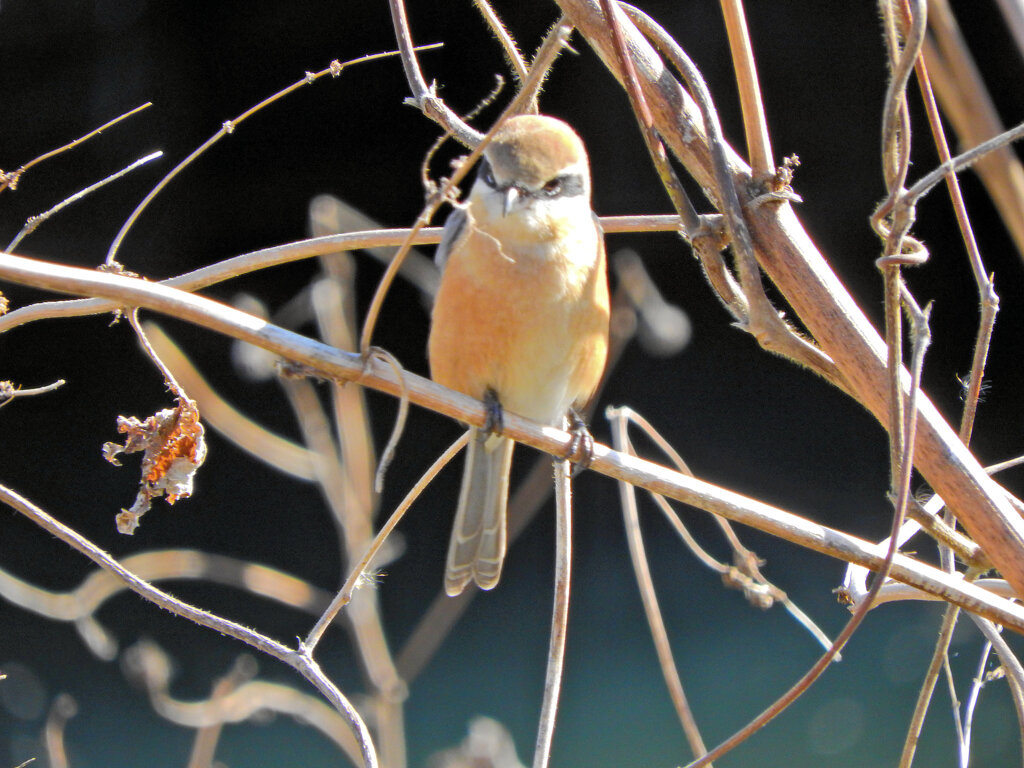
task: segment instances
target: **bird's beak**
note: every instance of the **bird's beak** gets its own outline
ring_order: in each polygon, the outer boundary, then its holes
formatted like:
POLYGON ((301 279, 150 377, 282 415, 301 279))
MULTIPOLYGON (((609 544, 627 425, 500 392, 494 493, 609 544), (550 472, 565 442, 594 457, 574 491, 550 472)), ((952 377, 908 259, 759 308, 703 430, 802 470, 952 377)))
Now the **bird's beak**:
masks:
POLYGON ((520 191, 516 186, 511 185, 505 189, 503 195, 503 209, 502 207, 503 216, 507 216, 519 197, 520 197, 520 191))

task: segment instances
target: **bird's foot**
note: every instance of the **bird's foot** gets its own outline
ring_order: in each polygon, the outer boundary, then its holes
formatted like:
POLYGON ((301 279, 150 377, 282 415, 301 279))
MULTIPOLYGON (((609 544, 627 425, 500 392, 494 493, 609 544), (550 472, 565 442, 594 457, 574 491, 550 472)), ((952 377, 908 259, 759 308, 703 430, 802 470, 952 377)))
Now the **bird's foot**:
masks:
POLYGON ((582 416, 574 409, 570 409, 567 416, 569 431, 572 436, 567 447, 567 452, 562 458, 566 461, 570 461, 573 465, 571 477, 575 478, 589 467, 593 460, 594 440, 582 416))
POLYGON ((494 390, 489 388, 485 393, 483 401, 486 409, 486 417, 482 429, 485 434, 492 435, 501 435, 504 429, 504 420, 503 409, 497 394, 494 390))

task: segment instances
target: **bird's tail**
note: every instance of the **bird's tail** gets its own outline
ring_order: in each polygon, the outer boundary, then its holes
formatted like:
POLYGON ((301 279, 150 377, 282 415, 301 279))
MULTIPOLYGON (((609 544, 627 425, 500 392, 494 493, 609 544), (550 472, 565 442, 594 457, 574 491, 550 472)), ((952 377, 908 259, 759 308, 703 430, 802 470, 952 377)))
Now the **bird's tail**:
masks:
POLYGON ((452 596, 460 594, 471 579, 482 589, 492 589, 499 579, 506 548, 506 515, 511 461, 514 443, 511 439, 473 429, 470 438, 460 494, 448 554, 445 581, 446 592, 452 596))

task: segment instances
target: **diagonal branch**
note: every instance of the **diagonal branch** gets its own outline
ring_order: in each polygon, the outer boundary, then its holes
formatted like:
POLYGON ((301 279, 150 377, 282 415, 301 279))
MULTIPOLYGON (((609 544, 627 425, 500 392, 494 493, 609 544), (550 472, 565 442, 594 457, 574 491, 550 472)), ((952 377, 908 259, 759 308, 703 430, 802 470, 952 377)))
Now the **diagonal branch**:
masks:
MULTIPOLYGON (((483 426, 488 412, 482 403, 409 372, 396 373, 388 363, 332 348, 214 301, 140 279, 43 262, 0 253, 0 278, 49 290, 108 299, 121 306, 133 306, 158 311, 263 348, 330 378, 353 381, 396 396, 407 395, 411 402, 468 424, 483 426)), ((821 553, 873 569, 881 568, 885 558, 875 544, 818 524, 807 519, 649 462, 596 445, 591 469, 774 535, 821 553)), ((911 558, 897 554, 893 562, 891 577, 1024 633, 1024 608, 911 558)), ((506 414, 504 431, 510 438, 561 458, 573 437, 567 432, 538 424, 510 413, 506 414)), ((922 397, 920 407, 931 405, 922 397)))
MULTIPOLYGON (((882 339, 812 242, 788 203, 747 207, 746 218, 758 262, 841 373, 855 398, 883 424, 888 424, 886 353, 882 339)), ((928 398, 922 396, 919 403, 916 465, 930 485, 935 488, 1019 594, 1024 595, 1024 522, 1008 501, 1004 490, 992 481, 928 398)), ((660 136, 701 186, 714 189, 715 177, 704 126, 694 102, 671 76, 660 59, 635 29, 624 24, 631 54, 636 57, 638 74, 660 136)), ((618 77, 616 55, 596 0, 559 0, 563 11, 618 77)), ((733 150, 727 152, 731 172, 742 180, 736 187, 743 189, 751 171, 733 150)), ((910 376, 903 374, 904 390, 910 376)))

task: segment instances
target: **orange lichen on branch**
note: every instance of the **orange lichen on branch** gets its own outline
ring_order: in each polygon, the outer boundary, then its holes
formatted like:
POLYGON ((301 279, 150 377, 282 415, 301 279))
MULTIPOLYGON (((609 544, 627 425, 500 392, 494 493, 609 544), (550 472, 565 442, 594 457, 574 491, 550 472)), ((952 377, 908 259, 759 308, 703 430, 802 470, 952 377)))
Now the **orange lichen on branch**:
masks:
POLYGON ((164 496, 169 504, 190 496, 193 489, 194 475, 206 456, 206 446, 203 429, 196 404, 187 398, 178 398, 177 407, 162 410, 142 421, 134 417, 118 416, 117 430, 128 437, 123 445, 111 442, 103 445, 103 456, 112 463, 120 467, 119 454, 143 451, 140 487, 135 501, 130 509, 123 509, 116 519, 120 533, 132 534, 139 525, 139 518, 151 508, 152 499, 164 496))

